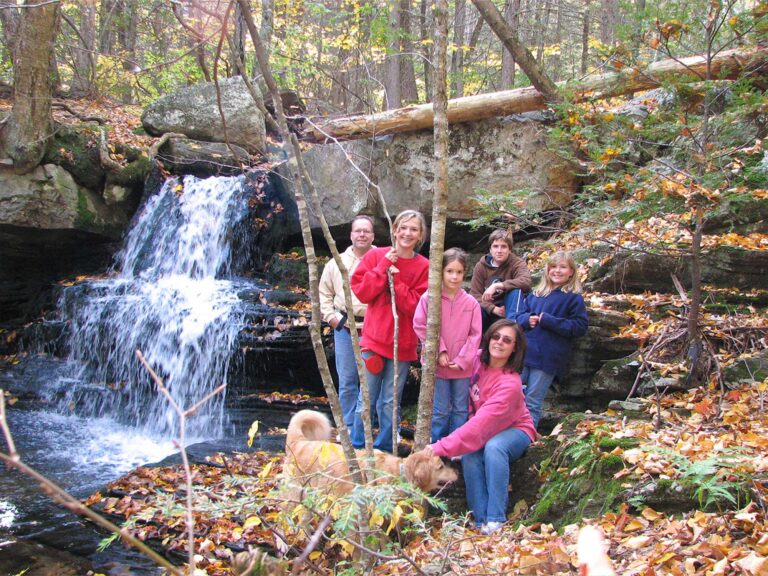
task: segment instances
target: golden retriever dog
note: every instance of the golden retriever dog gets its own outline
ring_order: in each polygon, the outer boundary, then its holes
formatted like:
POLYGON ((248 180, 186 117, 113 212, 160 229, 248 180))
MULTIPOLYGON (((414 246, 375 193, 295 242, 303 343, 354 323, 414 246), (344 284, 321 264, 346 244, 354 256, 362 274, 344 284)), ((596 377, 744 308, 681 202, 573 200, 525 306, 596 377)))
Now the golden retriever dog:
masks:
MULTIPOLYGON (((307 489, 315 490, 332 497, 342 497, 352 491, 356 485, 341 446, 330 441, 332 428, 328 418, 320 412, 303 409, 292 417, 288 426, 286 442, 286 455, 283 467, 284 482, 282 491, 285 502, 304 503, 307 489)), ((368 484, 377 484, 389 482, 398 477, 402 477, 409 483, 425 492, 432 492, 457 480, 458 474, 454 469, 444 464, 440 457, 421 451, 402 458, 376 450, 372 462, 367 458, 364 450, 356 450, 358 461, 362 467, 368 484)), ((303 510, 298 537, 302 534, 309 536, 310 512, 299 505, 299 510, 303 510)), ((275 543, 279 554, 284 555, 289 547, 285 534, 275 533, 275 543)))
MULTIPOLYGON (((287 431, 284 473, 293 483, 327 490, 334 495, 342 495, 352 490, 354 486, 352 476, 340 445, 330 442, 332 428, 328 418, 320 412, 302 409, 291 418, 287 431)), ((452 468, 444 464, 440 457, 420 451, 405 458, 400 458, 388 453, 374 450, 373 471, 365 469, 369 483, 385 482, 402 475, 409 483, 425 492, 432 492, 456 481, 459 474, 452 468)), ((371 465, 366 460, 364 450, 356 450, 361 467, 367 468, 371 465)))

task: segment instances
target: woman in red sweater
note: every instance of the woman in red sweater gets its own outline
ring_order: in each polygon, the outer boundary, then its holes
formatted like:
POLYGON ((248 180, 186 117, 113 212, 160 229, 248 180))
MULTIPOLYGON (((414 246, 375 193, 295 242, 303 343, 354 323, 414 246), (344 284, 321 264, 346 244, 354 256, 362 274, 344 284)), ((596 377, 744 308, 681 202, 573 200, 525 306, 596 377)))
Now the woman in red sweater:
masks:
POLYGON ((507 493, 510 463, 519 459, 536 436, 534 424, 526 405, 519 373, 522 368, 527 344, 522 328, 513 321, 503 319, 493 323, 485 333, 474 369, 470 394, 470 418, 465 424, 446 437, 426 448, 438 456, 449 457, 462 456, 462 468, 466 486, 466 496, 476 524, 485 535, 500 529, 506 520, 507 493))
MULTIPOLYGON (((398 415, 395 419, 399 428, 399 409, 402 392, 411 362, 417 360, 417 337, 413 329, 413 316, 420 297, 427 290, 429 261, 417 252, 426 238, 426 223, 422 214, 414 210, 405 210, 398 215, 393 224, 394 247, 372 248, 363 258, 350 280, 352 290, 361 302, 368 305, 360 343, 365 363, 371 411, 376 410, 380 429, 374 441, 374 449, 393 452, 392 437, 394 399, 394 324, 388 275, 388 270, 392 271, 398 322, 398 415)), ((362 420, 363 397, 361 391, 358 397, 351 437, 353 447, 360 448, 364 447, 364 430, 362 420)))

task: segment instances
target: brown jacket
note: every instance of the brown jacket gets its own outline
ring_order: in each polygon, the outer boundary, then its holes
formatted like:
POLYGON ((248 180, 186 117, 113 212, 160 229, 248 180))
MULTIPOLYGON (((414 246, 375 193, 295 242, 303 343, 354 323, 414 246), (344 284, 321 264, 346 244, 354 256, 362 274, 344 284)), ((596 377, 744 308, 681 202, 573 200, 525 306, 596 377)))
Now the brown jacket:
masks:
POLYGON ((482 308, 491 314, 494 306, 502 306, 507 292, 514 289, 520 289, 524 292, 530 291, 532 284, 530 272, 524 259, 510 253, 507 261, 498 267, 491 266, 492 259, 490 255, 486 255, 477 262, 473 271, 471 282, 470 293, 479 303, 482 308), (500 279, 503 283, 503 292, 499 292, 491 302, 482 301, 482 295, 485 290, 492 282, 500 279))

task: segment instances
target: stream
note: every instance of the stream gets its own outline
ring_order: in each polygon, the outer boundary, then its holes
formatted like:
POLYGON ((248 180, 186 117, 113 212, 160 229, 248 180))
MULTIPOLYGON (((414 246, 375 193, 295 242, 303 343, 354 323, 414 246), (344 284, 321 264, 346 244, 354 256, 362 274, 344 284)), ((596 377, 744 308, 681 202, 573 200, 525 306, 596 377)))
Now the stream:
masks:
MULTIPOLYGON (((223 383, 237 383, 209 400, 187 423, 187 445, 209 442, 205 448, 244 449, 248 421, 254 418, 284 426, 290 414, 286 412, 258 416, 237 401, 237 394, 268 386, 291 388, 307 374, 296 367, 276 370, 283 357, 305 338, 301 329, 273 329, 279 323, 289 325, 296 312, 267 305, 265 298, 270 286, 249 276, 249 259, 234 248, 251 245, 249 218, 253 218, 254 194, 245 177, 199 179, 188 176, 181 180, 172 179, 147 200, 137 215, 112 270, 103 277, 78 281, 61 289, 57 311, 45 319, 47 340, 35 343, 20 362, 0 371, 0 387, 11 394, 15 402, 7 408, 7 419, 21 460, 81 499, 139 465, 157 463, 174 454, 179 422, 173 403, 188 409, 223 383), (135 357, 139 349, 162 381, 167 393, 160 393, 154 380, 135 357), (259 360, 246 367, 243 359, 251 355, 259 360)), ((152 563, 117 543, 100 553, 96 548, 104 534, 55 504, 33 482, 13 469, 0 471, 0 575, 10 552, 9 542, 18 537, 87 559, 104 574, 157 574, 152 563)))

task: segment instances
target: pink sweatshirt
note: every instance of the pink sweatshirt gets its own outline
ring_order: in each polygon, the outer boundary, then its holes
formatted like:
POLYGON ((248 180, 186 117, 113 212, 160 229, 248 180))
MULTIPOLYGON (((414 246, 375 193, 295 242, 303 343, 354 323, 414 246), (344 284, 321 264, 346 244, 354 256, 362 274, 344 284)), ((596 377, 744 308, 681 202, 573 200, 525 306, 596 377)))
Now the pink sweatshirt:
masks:
MULTIPOLYGON (((446 352, 450 360, 460 366, 461 371, 439 366, 436 369, 436 377, 444 379, 467 378, 471 376, 473 363, 477 354, 482 335, 482 325, 481 310, 477 301, 461 288, 451 300, 443 291, 441 299, 442 311, 438 354, 446 352)), ((415 311, 413 321, 413 328, 420 341, 424 343, 426 339, 428 304, 428 293, 424 293, 420 299, 415 311)))
POLYGON ((533 422, 525 403, 520 376, 514 372, 508 372, 501 368, 490 368, 479 362, 479 355, 476 364, 479 368, 476 372, 476 379, 470 391, 470 415, 468 421, 448 436, 431 445, 433 452, 439 456, 452 457, 459 456, 480 450, 494 436, 500 432, 512 427, 522 430, 534 441, 537 436, 533 422))

